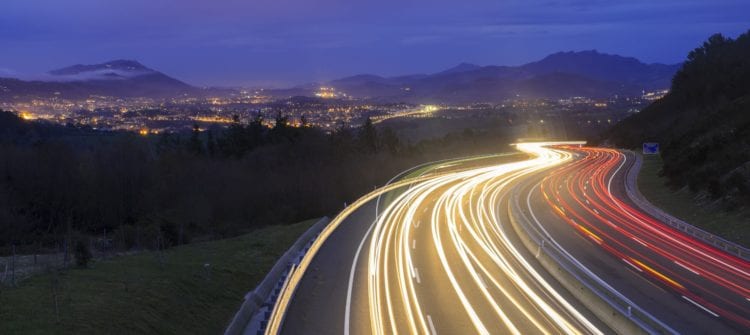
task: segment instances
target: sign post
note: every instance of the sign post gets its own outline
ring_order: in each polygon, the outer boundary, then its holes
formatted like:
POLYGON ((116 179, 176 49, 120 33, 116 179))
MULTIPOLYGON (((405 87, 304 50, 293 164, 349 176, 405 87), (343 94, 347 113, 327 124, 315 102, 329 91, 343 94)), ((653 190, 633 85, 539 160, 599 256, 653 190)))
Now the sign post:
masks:
POLYGON ((643 145, 642 153, 645 155, 652 154, 650 155, 655 155, 660 153, 660 148, 659 143, 653 142, 644 142, 643 145))

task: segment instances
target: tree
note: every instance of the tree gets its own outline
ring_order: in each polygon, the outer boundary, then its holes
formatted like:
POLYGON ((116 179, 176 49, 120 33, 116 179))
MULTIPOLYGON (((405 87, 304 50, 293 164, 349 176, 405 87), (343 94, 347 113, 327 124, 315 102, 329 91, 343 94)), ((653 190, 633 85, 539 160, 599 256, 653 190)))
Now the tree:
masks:
POLYGON ((376 128, 374 126, 370 117, 367 117, 365 123, 361 128, 359 134, 359 146, 361 151, 365 153, 373 153, 377 152, 378 146, 378 136, 376 128))
POLYGON ((240 123, 240 119, 238 115, 233 115, 233 121, 225 132, 223 138, 219 139, 218 143, 221 150, 224 155, 238 157, 242 156, 248 148, 245 131, 245 127, 240 123))
POLYGON ((213 134, 213 130, 208 128, 207 132, 207 136, 206 147, 208 155, 212 157, 215 156, 216 152, 216 142, 213 134))
POLYGON ((200 138, 200 127, 197 123, 193 125, 192 133, 188 144, 188 151, 195 155, 201 155, 203 152, 203 144, 200 138))
POLYGON ((337 127, 335 127, 331 134, 330 139, 333 145, 339 150, 336 151, 340 154, 347 153, 353 149, 353 143, 354 137, 349 127, 344 121, 340 121, 337 127))
POLYGON ((400 140, 398 136, 393 129, 389 127, 385 127, 382 131, 379 137, 380 141, 380 147, 386 148, 391 154, 398 154, 401 150, 401 144, 400 140))
POLYGON ((89 249, 86 243, 81 240, 77 240, 75 246, 75 254, 76 264, 80 267, 86 268, 88 264, 92 257, 91 251, 89 249))
POLYGON ((293 139, 293 130, 289 124, 289 116, 278 113, 275 119, 275 124, 271 131, 271 141, 275 143, 285 140, 292 141, 293 139))

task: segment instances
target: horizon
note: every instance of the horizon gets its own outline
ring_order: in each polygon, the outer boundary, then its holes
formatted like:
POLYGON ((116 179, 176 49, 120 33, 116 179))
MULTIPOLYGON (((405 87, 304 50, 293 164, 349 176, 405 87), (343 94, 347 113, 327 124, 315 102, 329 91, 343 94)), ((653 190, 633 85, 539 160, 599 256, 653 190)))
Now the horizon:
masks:
POLYGON ((462 63, 515 66, 534 61, 556 52, 571 50, 589 50, 635 58, 645 63, 675 64, 683 61, 688 53, 715 32, 733 38, 748 28, 742 13, 750 12, 750 4, 738 0, 708 1, 668 1, 655 4, 647 1, 637 1, 624 4, 595 0, 559 1, 509 1, 502 3, 484 0, 472 6, 442 1, 428 3, 418 0, 404 4, 392 1, 351 4, 340 0, 328 0, 315 4, 294 0, 279 2, 263 1, 250 4, 234 0, 225 0, 219 5, 190 1, 165 0, 158 3, 142 0, 119 4, 101 4, 91 0, 72 0, 62 4, 49 0, 29 1, 9 0, 0 13, 0 36, 6 45, 0 63, 0 77, 32 76, 75 64, 96 64, 117 59, 134 59, 154 69, 196 86, 247 87, 287 87, 330 80, 358 74, 373 74, 386 77, 418 73, 435 73, 462 63))
MULTIPOLYGON (((519 64, 512 65, 506 64, 479 64, 467 62, 461 62, 448 67, 426 72, 411 72, 386 75, 375 73, 362 72, 347 74, 339 77, 327 79, 315 82, 304 82, 292 83, 286 86, 272 86, 252 85, 248 86, 236 85, 204 85, 183 81, 186 83, 195 87, 240 88, 287 89, 312 84, 323 84, 327 82, 359 76, 376 76, 384 78, 392 78, 401 76, 420 75, 431 75, 446 71, 462 65, 472 65, 481 67, 498 66, 521 66, 543 60, 552 55, 564 53, 575 53, 594 52, 604 56, 613 56, 625 58, 633 58, 642 63, 648 65, 677 65, 682 63, 682 61, 673 63, 647 62, 631 56, 608 53, 593 49, 587 49, 585 50, 570 50, 553 52, 540 58, 526 61, 519 64)), ((28 81, 70 81, 70 79, 58 78, 50 73, 53 72, 76 66, 83 66, 100 65, 117 62, 135 62, 151 70, 164 73, 166 75, 182 81, 181 78, 173 76, 169 73, 165 73, 159 69, 144 63, 137 59, 130 59, 120 58, 91 63, 79 63, 71 64, 48 70, 43 73, 28 75, 22 75, 12 78, 28 81)), ((0 74, 0 78, 4 77, 0 74)))

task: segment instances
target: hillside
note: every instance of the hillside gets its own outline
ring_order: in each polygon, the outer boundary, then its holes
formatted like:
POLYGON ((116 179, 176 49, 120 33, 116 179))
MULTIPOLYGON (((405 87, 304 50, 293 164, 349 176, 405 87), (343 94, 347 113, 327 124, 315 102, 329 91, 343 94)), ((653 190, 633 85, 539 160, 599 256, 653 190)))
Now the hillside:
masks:
POLYGON ((690 52, 687 61, 674 77, 670 93, 641 112, 621 122, 605 135, 605 139, 619 146, 637 148, 645 141, 657 141, 661 143, 664 162, 663 173, 674 187, 688 186, 692 191, 704 191, 715 199, 721 198, 734 207, 747 205, 750 200, 750 31, 733 40, 718 34, 710 37, 703 45, 690 52))
POLYGON ((173 97, 188 93, 194 94, 199 93, 199 89, 131 60, 116 60, 104 63, 89 65, 76 65, 51 71, 41 80, 26 81, 13 78, 0 78, 0 99, 4 100, 31 97, 51 97, 56 96, 73 99, 86 98, 93 95, 124 97, 141 97, 164 98, 173 97))
POLYGON ((290 225, 276 225, 256 230, 251 233, 232 238, 179 246, 162 252, 149 251, 97 261, 87 269, 73 268, 63 271, 50 271, 20 282, 17 287, 3 289, 0 299, 0 334, 217 334, 223 330, 241 303, 243 296, 257 285, 289 246, 317 220, 308 220, 290 225), (56 295, 60 301, 56 309, 53 300, 56 295))

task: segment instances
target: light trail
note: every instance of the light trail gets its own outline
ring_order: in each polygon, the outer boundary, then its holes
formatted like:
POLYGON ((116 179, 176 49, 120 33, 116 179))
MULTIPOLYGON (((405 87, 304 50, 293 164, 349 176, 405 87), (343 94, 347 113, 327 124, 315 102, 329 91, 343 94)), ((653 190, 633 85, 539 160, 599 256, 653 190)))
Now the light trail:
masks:
MULTIPOLYGON (((669 333, 677 332, 620 293, 618 278, 609 283, 602 279, 602 266, 589 263, 593 259, 605 263, 604 269, 620 264, 631 279, 644 278, 635 286, 656 287, 674 302, 702 317, 725 320, 741 330, 750 329, 750 269, 747 261, 734 257, 683 234, 645 214, 614 193, 625 184, 620 178, 631 162, 626 154, 612 149, 580 148, 578 142, 565 145, 549 143, 525 143, 516 145, 518 149, 529 154, 531 159, 503 164, 474 164, 469 160, 455 160, 433 164, 418 177, 395 182, 368 194, 342 211, 320 235, 298 266, 290 275, 271 316, 267 333, 276 334, 282 329, 285 314, 299 284, 318 251, 344 220, 364 205, 386 193, 393 198, 374 219, 366 223, 354 242, 352 266, 347 269, 344 333, 407 334, 464 333, 556 334, 601 333, 599 320, 590 320, 591 314, 550 278, 518 240, 515 230, 505 220, 517 210, 528 213, 533 220, 528 228, 541 234, 552 250, 559 250, 588 277, 626 303, 620 311, 629 318, 632 306, 648 323, 639 323, 642 328, 655 327, 669 333), (577 234, 603 252, 590 259, 582 255, 580 261, 573 256, 581 244, 577 234), (562 244, 579 241, 567 252, 550 233, 566 232, 562 244), (510 206, 511 200, 526 198, 526 210, 510 206), (355 315, 351 314, 352 304, 357 306, 355 315)), ((538 250, 531 250, 537 256, 545 249, 542 242, 538 250)))
MULTIPOLYGON (((285 312, 306 269, 325 240, 351 213, 379 195, 411 185, 386 207, 368 232, 367 262, 367 302, 371 332, 375 334, 427 334, 444 329, 459 329, 465 332, 490 333, 586 333, 601 334, 600 330, 561 293, 555 284, 548 282, 524 256, 523 246, 516 246, 507 233, 496 206, 519 179, 539 171, 570 161, 571 153, 546 147, 554 143, 521 143, 516 148, 533 156, 528 160, 430 175, 394 183, 370 193, 342 211, 321 234, 297 268, 289 277, 287 288, 282 292, 266 332, 274 335, 281 329, 285 312), (439 318, 447 312, 456 314, 449 318, 439 318)), ((347 296, 347 312, 351 297, 347 296)), ((579 146, 583 142, 568 142, 579 146)))
POLYGON ((597 148, 569 148, 571 152, 581 154, 584 158, 555 170, 542 181, 540 189, 544 201, 557 210, 553 212, 586 237, 596 236, 595 242, 603 249, 636 270, 643 276, 674 292, 713 317, 727 319, 739 329, 750 330, 750 307, 745 299, 750 295, 750 264, 746 261, 718 250, 713 247, 686 235, 651 217, 620 199, 613 192, 613 182, 616 176, 621 176, 628 161, 628 156, 616 150, 597 148))

